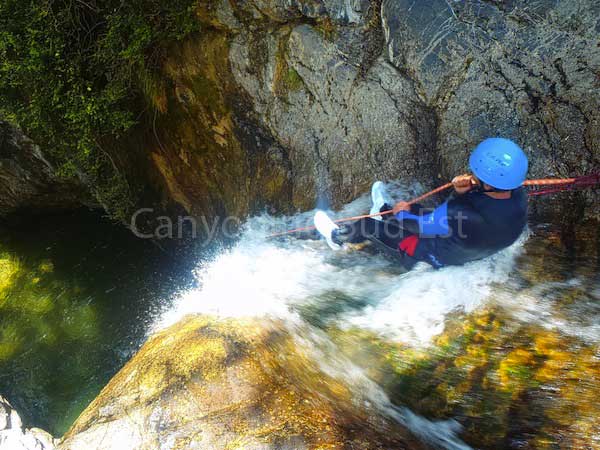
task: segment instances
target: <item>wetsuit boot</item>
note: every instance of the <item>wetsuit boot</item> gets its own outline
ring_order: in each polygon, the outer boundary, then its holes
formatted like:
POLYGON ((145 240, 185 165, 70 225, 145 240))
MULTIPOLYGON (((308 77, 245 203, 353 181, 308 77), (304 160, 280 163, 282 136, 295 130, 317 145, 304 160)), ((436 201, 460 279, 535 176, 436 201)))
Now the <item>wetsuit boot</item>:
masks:
POLYGON ((331 249, 335 250, 339 250, 341 247, 341 243, 334 241, 334 232, 339 231, 339 226, 334 223, 327 215, 324 211, 317 211, 314 217, 314 221, 315 227, 320 234, 325 238, 327 243, 331 249))
MULTIPOLYGON (((391 197, 388 193, 383 182, 377 180, 372 186, 371 192, 372 202, 372 206, 370 210, 370 215, 373 215, 383 211, 391 209, 392 208, 385 209, 383 208, 393 204, 393 201, 391 197)), ((381 221, 383 220, 382 216, 375 216, 374 219, 381 221)))

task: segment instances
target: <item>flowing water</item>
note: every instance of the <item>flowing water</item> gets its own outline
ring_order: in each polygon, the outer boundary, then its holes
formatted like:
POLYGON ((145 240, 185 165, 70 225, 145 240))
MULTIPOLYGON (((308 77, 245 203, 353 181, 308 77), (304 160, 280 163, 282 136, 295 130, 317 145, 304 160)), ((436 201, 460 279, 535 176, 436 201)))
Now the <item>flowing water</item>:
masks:
MULTIPOLYGON (((313 212, 289 218, 257 217, 249 221, 239 243, 200 263, 195 272, 199 286, 184 293, 154 327, 160 328, 173 323, 186 314, 200 313, 226 317, 250 316, 276 319, 295 335, 299 344, 310 349, 325 371, 354 386, 357 397, 364 397, 425 439, 443 448, 468 448, 464 441, 477 448, 574 448, 582 443, 593 448, 600 445, 599 409, 594 402, 600 392, 600 359, 598 230, 594 225, 581 227, 571 241, 577 244, 567 247, 561 242, 560 231, 540 224, 533 225, 513 246, 490 258, 463 266, 434 270, 423 263, 406 273, 393 261, 368 248, 332 252, 323 240, 298 239, 298 235, 269 240, 269 233, 308 224, 313 212)), ((365 196, 346 206, 336 217, 354 215, 369 209, 369 198, 365 196)), ((413 193, 396 186, 397 197, 408 198, 413 193)))
MULTIPOLYGON (((442 448, 600 448, 597 399, 600 394, 600 337, 599 314, 600 280, 598 228, 593 225, 574 228, 565 246, 564 231, 535 223, 512 247, 488 259, 437 271, 423 264, 408 272, 369 247, 332 252, 323 241, 292 236, 269 240, 268 234, 310 222, 312 211, 292 217, 275 218, 265 215, 250 219, 236 244, 202 257, 193 273, 194 284, 188 284, 182 267, 168 269, 160 257, 140 257, 142 244, 115 249, 118 239, 100 238, 107 252, 90 251, 87 244, 72 245, 72 232, 57 238, 53 232, 51 251, 45 248, 49 241, 38 237, 20 247, 15 245, 2 255, 10 286, 0 286, 0 295, 3 337, 0 347, 1 388, 29 412, 36 425, 46 425, 59 434, 139 344, 144 334, 171 325, 190 312, 226 317, 250 316, 281 324, 320 365, 325 372, 352 386, 357 397, 366 400, 428 441, 442 448), (17 297, 22 306, 8 307, 17 297), (183 279, 171 280, 177 272, 183 279), (22 326, 30 331, 20 336, 22 326)), ((370 200, 365 195, 337 213, 339 217, 368 210, 370 200)), ((397 185, 396 196, 407 197, 415 192, 397 185)))

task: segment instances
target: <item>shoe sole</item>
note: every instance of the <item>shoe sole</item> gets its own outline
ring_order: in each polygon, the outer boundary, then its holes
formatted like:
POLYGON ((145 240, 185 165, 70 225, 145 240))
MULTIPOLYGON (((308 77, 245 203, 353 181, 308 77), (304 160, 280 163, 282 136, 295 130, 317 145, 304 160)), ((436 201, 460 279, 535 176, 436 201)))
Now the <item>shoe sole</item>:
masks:
MULTIPOLYGON (((371 215, 376 214, 380 211, 382 206, 387 203, 390 203, 391 199, 387 193, 383 182, 378 181, 373 184, 371 191, 372 205, 370 212, 371 215)), ((373 218, 377 220, 382 221, 383 219, 381 215, 379 215, 373 218)))
POLYGON ((314 218, 314 223, 317 230, 325 239, 330 248, 334 250, 337 250, 341 248, 341 246, 333 242, 332 238, 332 234, 333 230, 340 228, 329 218, 325 212, 321 211, 316 211, 314 218))

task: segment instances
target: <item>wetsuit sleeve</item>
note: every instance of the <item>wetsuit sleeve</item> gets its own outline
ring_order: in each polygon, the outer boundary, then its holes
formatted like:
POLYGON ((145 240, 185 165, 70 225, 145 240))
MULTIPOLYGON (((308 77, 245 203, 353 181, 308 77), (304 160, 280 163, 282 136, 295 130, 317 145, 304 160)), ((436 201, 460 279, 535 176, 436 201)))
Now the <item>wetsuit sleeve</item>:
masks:
POLYGON ((416 215, 406 211, 402 211, 395 216, 399 223, 401 228, 414 234, 425 235, 438 235, 443 236, 449 234, 448 202, 446 201, 429 213, 421 215, 416 215))

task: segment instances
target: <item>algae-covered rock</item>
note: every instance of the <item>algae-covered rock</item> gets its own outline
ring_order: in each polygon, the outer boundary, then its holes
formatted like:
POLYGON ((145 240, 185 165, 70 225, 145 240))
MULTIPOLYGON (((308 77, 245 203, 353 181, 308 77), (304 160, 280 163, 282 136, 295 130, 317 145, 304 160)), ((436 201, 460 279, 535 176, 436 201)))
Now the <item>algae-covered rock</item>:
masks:
POLYGON ((448 320, 445 332, 434 339, 431 347, 421 350, 386 341, 379 336, 360 330, 336 330, 333 334, 343 353, 354 360, 361 361, 373 380, 382 385, 393 401, 409 405, 412 410, 431 418, 442 419, 454 417, 464 425, 463 439, 472 446, 483 449, 558 448, 594 448, 598 427, 597 418, 600 413, 598 405, 600 366, 597 358, 599 347, 535 325, 516 323, 499 308, 490 308, 465 317, 448 320))
POLYGON ((381 449, 424 448, 399 426, 391 424, 376 413, 354 405, 350 391, 344 385, 322 373, 300 349, 289 335, 253 320, 236 320, 216 321, 203 316, 189 316, 180 322, 150 338, 137 354, 111 381, 81 415, 59 445, 60 450, 156 449, 160 448, 181 449, 381 449))
POLYGON ((392 341, 372 331, 354 328, 329 330, 331 337, 345 356, 365 369, 369 377, 380 385, 394 402, 407 405, 414 411, 429 418, 456 418, 464 427, 462 438, 473 447, 483 449, 597 449, 600 385, 600 344, 597 331, 598 299, 596 260, 599 238, 597 224, 587 223, 573 229, 576 245, 565 245, 553 227, 542 227, 535 230, 517 261, 509 284, 494 286, 493 295, 484 306, 468 314, 457 311, 446 317, 444 331, 423 348, 392 341))

